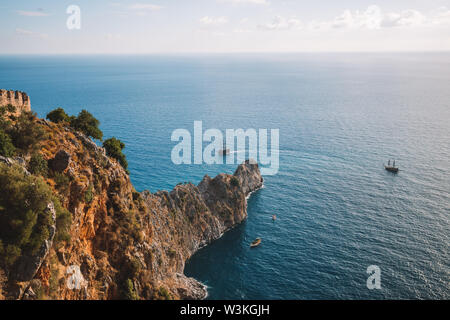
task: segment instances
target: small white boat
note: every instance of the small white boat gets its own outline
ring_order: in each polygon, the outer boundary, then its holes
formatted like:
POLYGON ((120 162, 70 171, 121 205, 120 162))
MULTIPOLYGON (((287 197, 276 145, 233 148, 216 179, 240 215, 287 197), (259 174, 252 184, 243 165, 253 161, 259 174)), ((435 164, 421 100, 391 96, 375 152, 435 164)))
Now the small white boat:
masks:
POLYGON ((261 242, 261 238, 256 238, 250 245, 251 249, 252 248, 259 246, 261 242))

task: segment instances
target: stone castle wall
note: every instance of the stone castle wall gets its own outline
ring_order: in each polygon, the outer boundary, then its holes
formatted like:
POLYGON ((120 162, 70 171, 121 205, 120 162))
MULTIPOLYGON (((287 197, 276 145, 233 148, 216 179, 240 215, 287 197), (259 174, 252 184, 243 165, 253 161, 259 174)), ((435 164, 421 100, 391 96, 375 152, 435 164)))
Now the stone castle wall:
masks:
POLYGON ((23 111, 31 111, 31 104, 29 96, 24 92, 10 90, 0 89, 0 106, 5 106, 10 104, 16 107, 16 113, 19 113, 23 111))

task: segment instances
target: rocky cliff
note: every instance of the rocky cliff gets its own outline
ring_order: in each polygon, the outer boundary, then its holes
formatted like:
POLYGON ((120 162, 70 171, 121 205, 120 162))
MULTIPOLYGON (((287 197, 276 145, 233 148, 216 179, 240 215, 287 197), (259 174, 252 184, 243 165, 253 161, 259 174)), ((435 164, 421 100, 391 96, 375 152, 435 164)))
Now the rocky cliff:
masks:
MULTIPOLYGON (((38 256, 21 258, 13 271, 9 272, 3 286, 0 278, 0 294, 9 299, 200 299, 206 296, 206 288, 194 279, 186 277, 183 272, 185 263, 197 250, 218 238, 229 229, 243 221, 247 216, 247 196, 262 186, 263 181, 257 164, 246 161, 238 167, 234 175, 220 174, 213 178, 206 175, 199 184, 179 184, 171 191, 161 191, 154 193, 147 191, 139 193, 133 188, 128 175, 119 163, 105 155, 105 150, 80 133, 62 124, 57 124, 37 119, 36 123, 47 131, 47 138, 39 145, 39 151, 47 161, 55 176, 44 179, 71 214, 70 240, 54 243, 52 233, 38 256), (63 183, 60 177, 66 177, 63 183)), ((6 165, 20 165, 26 169, 29 156, 16 159, 2 159, 6 165)))

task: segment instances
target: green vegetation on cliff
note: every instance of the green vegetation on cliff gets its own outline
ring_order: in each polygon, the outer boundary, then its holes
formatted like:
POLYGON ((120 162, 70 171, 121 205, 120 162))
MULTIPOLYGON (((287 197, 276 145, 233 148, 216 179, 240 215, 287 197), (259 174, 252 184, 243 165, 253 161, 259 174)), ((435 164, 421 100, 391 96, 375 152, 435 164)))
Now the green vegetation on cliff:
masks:
POLYGON ((69 124, 72 128, 83 133, 87 136, 98 140, 102 140, 103 136, 103 132, 99 128, 100 122, 90 113, 86 110, 83 109, 78 115, 77 117, 68 115, 63 108, 58 108, 53 110, 47 114, 46 118, 52 122, 57 123, 65 122, 69 124))
POLYGON ((52 223, 51 212, 47 208, 49 203, 53 203, 56 213, 56 223, 58 239, 62 240, 67 238, 67 232, 71 222, 70 214, 67 210, 63 209, 59 201, 53 194, 50 188, 42 178, 26 174, 22 167, 16 166, 8 166, 4 164, 0 164, 0 184, 2 187, 0 194, 0 267, 7 269, 11 268, 21 254, 28 251, 31 254, 35 254, 49 236, 52 223))
POLYGON ((11 116, 5 116, 5 110, 0 110, 0 155, 8 157, 11 157, 17 154, 25 154, 39 148, 39 143, 46 138, 45 132, 40 124, 36 120, 36 114, 32 112, 22 112, 18 118, 11 116))
POLYGON ((12 157, 15 153, 15 148, 13 144, 10 136, 2 130, 0 128, 0 156, 8 157, 12 157))
POLYGON ((111 157, 116 159, 122 166, 126 171, 128 167, 128 163, 125 156, 121 151, 125 148, 125 144, 121 141, 119 140, 114 137, 104 141, 103 146, 106 150, 106 154, 111 157))
POLYGON ((34 153, 31 157, 28 167, 28 168, 31 174, 38 175, 45 177, 47 177, 48 173, 48 164, 47 162, 40 153, 34 153))
POLYGON ((36 113, 32 112, 23 112, 17 119, 11 127, 6 131, 11 137, 13 143, 17 149, 19 149, 22 154, 35 150, 39 149, 39 143, 46 138, 45 132, 40 124, 36 123, 36 113))
MULTIPOLYGON (((82 110, 77 117, 68 115, 62 108, 57 108, 47 114, 46 118, 55 123, 59 123, 64 122, 69 124, 74 129, 83 133, 87 136, 91 137, 95 139, 102 140, 103 136, 103 132, 99 128, 100 122, 91 114, 87 110, 82 110)), ((125 143, 114 137, 104 140, 103 145, 107 155, 117 160, 126 171, 128 167, 128 163, 125 156, 122 151, 125 147, 125 143)))
POLYGON ((63 108, 58 108, 54 110, 47 114, 46 118, 52 122, 56 123, 65 122, 70 122, 71 118, 66 113, 63 108))
POLYGON ((88 136, 98 140, 102 140, 103 136, 102 132, 99 128, 100 122, 92 114, 87 111, 83 109, 76 118, 72 118, 70 122, 71 127, 83 133, 88 136))

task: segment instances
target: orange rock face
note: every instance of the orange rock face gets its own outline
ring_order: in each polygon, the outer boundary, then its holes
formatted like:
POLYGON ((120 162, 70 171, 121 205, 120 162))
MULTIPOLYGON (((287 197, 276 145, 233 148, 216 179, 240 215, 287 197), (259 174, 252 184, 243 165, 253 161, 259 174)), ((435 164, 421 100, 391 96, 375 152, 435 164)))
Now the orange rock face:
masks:
POLYGON ((63 124, 56 124, 41 120, 36 120, 47 132, 49 138, 40 145, 40 153, 49 161, 63 151, 69 158, 65 157, 64 170, 59 174, 66 177, 63 183, 52 178, 46 180, 72 217, 70 240, 54 244, 33 281, 18 284, 25 290, 8 296, 16 298, 34 297, 28 289, 40 282, 40 291, 45 298, 58 299, 203 299, 206 295, 206 288, 194 279, 185 277, 183 273, 185 261, 200 248, 220 237, 224 232, 246 219, 247 194, 263 186, 258 166, 247 162, 239 166, 234 175, 221 174, 214 178, 206 176, 198 186, 189 183, 176 186, 172 191, 161 191, 153 194, 148 191, 136 192, 127 173, 117 161, 106 156, 104 150, 86 137, 63 124))

